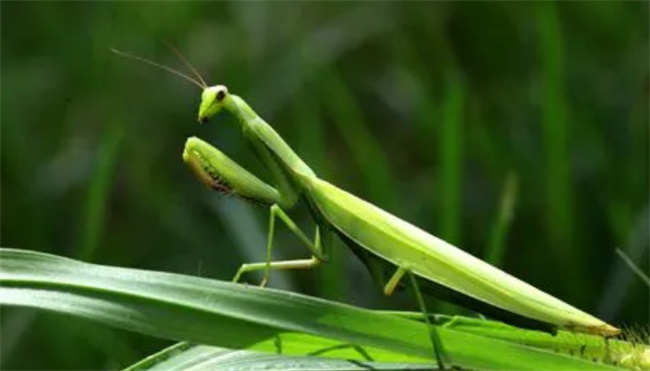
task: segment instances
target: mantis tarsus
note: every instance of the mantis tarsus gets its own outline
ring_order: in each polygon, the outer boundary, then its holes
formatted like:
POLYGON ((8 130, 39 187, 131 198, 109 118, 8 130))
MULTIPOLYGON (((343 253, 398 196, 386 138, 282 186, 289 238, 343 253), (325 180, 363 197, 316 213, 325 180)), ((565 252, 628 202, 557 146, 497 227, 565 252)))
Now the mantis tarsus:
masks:
MULTIPOLYGON (((208 86, 196 71, 183 57, 179 55, 185 64, 194 72, 198 79, 182 75, 203 90, 197 120, 203 124, 223 110, 233 115, 241 126, 242 132, 269 173, 272 185, 267 184, 240 166, 207 142, 194 137, 187 140, 182 158, 203 182, 212 188, 269 207, 270 211, 267 261, 242 265, 235 277, 237 281, 243 273, 256 270, 264 270, 263 285, 267 282, 271 269, 286 269, 310 268, 327 261, 327 253, 337 235, 363 260, 373 276, 381 282, 386 295, 393 294, 405 274, 412 275, 425 288, 458 295, 499 318, 553 331, 558 328, 607 336, 616 336, 620 330, 504 272, 409 223, 319 178, 309 166, 305 164, 276 131, 266 122, 240 97, 230 93, 224 85, 208 86), (271 261, 271 251, 276 218, 283 221, 309 249, 311 257, 307 259, 284 261, 271 261), (306 202, 316 224, 315 238, 311 240, 300 230, 284 211, 292 208, 299 202, 306 202)), ((134 58, 167 70, 171 68, 121 52, 115 51, 119 54, 134 58)), ((419 294, 418 284, 413 286, 419 294)))

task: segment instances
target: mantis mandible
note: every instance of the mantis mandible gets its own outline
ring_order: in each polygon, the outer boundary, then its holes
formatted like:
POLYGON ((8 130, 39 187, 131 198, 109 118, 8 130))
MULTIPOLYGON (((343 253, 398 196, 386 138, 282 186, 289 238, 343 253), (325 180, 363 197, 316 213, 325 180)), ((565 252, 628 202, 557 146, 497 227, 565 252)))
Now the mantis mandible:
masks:
POLYGON ((206 185, 218 191, 237 196, 269 208, 269 238, 267 244, 267 261, 242 265, 233 280, 237 281, 244 272, 264 270, 263 285, 267 282, 271 270, 311 268, 327 261, 327 254, 337 236, 341 238, 365 264, 375 279, 381 281, 385 295, 393 294, 406 274, 410 274, 429 291, 451 294, 453 298, 461 297, 470 304, 506 321, 553 331, 559 328, 609 337, 620 334, 619 329, 550 295, 352 194, 320 178, 292 149, 276 131, 266 122, 240 97, 229 92, 225 85, 208 86, 199 74, 174 48, 173 50, 196 75, 198 80, 160 64, 126 53, 114 50, 118 54, 150 64, 181 76, 198 86, 202 91, 198 117, 199 123, 205 123, 223 110, 235 117, 244 135, 269 173, 272 184, 268 184, 246 170, 210 144, 196 137, 189 138, 184 146, 183 160, 206 185), (283 221, 307 247, 312 256, 307 259, 271 262, 271 251, 276 218, 283 221), (306 203, 316 224, 315 238, 311 241, 285 213, 300 202, 306 203))

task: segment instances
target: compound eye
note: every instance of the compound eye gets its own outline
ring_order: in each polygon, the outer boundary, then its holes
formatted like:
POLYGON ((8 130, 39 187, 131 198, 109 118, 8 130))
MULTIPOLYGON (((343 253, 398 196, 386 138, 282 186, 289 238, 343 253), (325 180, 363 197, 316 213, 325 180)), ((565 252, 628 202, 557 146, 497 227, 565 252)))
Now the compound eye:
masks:
POLYGON ((216 97, 217 101, 222 101, 225 97, 225 89, 222 89, 217 92, 216 97))
POLYGON ((207 117, 203 117, 202 119, 201 117, 200 123, 203 124, 207 123, 209 121, 207 117))

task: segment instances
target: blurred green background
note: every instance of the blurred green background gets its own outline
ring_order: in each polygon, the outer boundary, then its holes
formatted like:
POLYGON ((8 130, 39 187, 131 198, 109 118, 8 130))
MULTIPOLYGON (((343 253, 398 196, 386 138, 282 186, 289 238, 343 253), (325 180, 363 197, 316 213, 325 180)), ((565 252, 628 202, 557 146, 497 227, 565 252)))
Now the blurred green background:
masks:
MULTIPOLYGON (((648 2, 517 3, 513 2, 326 2, 164 2, 3 2, 1 10, 1 146, 2 246, 43 251, 98 263, 189 274, 229 280, 242 262, 264 260, 267 212, 239 200, 216 195, 198 182, 180 160, 185 137, 195 135, 212 142, 244 166, 265 178, 233 120, 225 116, 201 126, 195 121, 200 91, 174 76, 119 57, 108 50, 114 47, 183 68, 161 39, 176 45, 212 84, 224 84, 251 104, 322 177, 445 239, 568 302, 616 324, 648 324, 648 290, 614 254, 621 247, 643 270, 648 271, 648 100, 648 2)), ((2 308, 2 369, 101 369, 123 367, 171 343, 109 328, 73 318, 14 308, 2 308)), ((330 264, 313 272, 275 273, 269 285, 373 308, 416 309, 410 297, 383 298, 364 269, 341 243, 330 264)), ((275 258, 307 257, 307 250, 282 226, 277 231, 275 258)), ((304 208, 291 214, 310 234, 314 227, 304 208)))

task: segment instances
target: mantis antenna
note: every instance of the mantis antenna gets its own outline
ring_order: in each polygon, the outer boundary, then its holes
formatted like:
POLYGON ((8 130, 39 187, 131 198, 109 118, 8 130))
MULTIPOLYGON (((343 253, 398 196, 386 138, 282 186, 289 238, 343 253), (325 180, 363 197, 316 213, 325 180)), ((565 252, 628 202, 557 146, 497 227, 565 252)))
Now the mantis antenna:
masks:
POLYGON ((191 70, 201 83, 204 88, 208 86, 204 79, 203 79, 201 75, 196 69, 184 56, 177 48, 168 42, 167 41, 163 41, 168 48, 182 61, 187 68, 191 70))
POLYGON ((109 49, 116 54, 125 58, 135 60, 161 69, 173 74, 186 80, 197 86, 202 90, 208 88, 207 84, 204 81, 195 69, 185 59, 179 51, 169 45, 168 45, 174 52, 183 62, 187 66, 196 74, 200 81, 197 80, 173 68, 130 53, 124 52, 114 48, 109 49))

